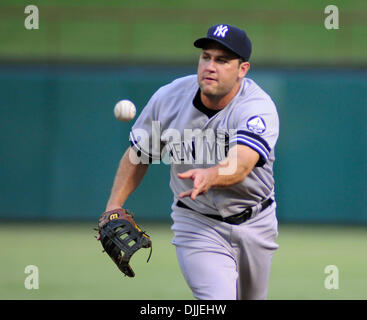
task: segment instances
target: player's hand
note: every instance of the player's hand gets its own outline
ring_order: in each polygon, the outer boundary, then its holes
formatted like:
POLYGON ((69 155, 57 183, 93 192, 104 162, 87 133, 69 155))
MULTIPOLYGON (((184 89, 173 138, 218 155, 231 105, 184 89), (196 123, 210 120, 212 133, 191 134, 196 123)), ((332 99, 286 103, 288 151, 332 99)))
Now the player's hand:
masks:
POLYGON ((178 177, 181 179, 189 179, 193 180, 193 189, 180 193, 179 197, 182 198, 190 196, 192 200, 195 200, 197 196, 201 194, 205 194, 213 185, 217 174, 217 170, 213 167, 214 168, 202 169, 192 169, 182 173, 178 173, 178 177))

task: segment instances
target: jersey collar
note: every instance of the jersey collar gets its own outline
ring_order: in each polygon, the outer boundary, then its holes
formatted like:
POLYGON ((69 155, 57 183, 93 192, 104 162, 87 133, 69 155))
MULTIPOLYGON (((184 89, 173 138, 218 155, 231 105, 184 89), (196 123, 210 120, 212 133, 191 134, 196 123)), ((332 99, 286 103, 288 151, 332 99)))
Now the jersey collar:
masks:
POLYGON ((200 94, 201 92, 200 88, 199 88, 193 100, 193 103, 194 107, 206 115, 210 118, 217 114, 217 113, 222 110, 215 110, 207 108, 202 102, 200 94))

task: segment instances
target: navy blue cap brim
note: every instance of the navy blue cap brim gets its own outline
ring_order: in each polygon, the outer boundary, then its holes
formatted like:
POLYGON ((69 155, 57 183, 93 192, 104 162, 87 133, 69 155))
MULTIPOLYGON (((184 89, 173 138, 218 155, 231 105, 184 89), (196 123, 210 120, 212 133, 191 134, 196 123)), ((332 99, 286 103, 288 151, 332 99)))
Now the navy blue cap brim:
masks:
POLYGON ((210 42, 216 42, 220 44, 226 48, 233 52, 237 55, 246 60, 247 60, 247 57, 240 56, 242 55, 238 53, 233 49, 233 48, 223 41, 220 40, 216 38, 205 37, 197 39, 194 43, 194 46, 198 48, 204 48, 207 43, 210 42))

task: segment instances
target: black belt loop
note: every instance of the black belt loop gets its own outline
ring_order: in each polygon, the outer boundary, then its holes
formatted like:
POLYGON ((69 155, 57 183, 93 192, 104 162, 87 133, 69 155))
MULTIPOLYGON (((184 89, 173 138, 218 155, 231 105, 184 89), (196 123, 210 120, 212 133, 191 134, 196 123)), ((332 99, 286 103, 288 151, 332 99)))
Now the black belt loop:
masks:
MULTIPOLYGON (((224 222, 226 222, 230 224, 237 225, 241 224, 250 219, 252 215, 252 208, 246 208, 244 211, 238 214, 229 217, 223 218, 223 217, 219 215, 203 214, 204 215, 211 218, 224 222)), ((261 203, 261 207, 259 211, 260 212, 261 212, 271 205, 274 201, 273 199, 269 198, 261 203)), ((193 211, 195 211, 181 201, 179 199, 177 202, 177 206, 183 208, 193 211)))

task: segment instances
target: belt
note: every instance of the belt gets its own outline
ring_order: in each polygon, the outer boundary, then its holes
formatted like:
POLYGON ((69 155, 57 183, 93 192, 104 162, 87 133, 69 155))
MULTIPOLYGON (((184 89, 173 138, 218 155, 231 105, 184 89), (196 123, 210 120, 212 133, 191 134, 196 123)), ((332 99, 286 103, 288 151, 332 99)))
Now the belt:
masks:
MULTIPOLYGON (((206 214, 202 214, 213 219, 231 224, 238 225, 243 223, 249 219, 251 218, 252 212, 252 208, 246 208, 244 211, 238 214, 234 215, 224 218, 222 216, 218 215, 206 214)), ((259 211, 260 212, 264 210, 268 207, 273 203, 273 199, 269 198, 261 203, 261 207, 259 211)), ((183 208, 193 211, 195 211, 181 201, 179 199, 177 202, 177 206, 183 208)))

